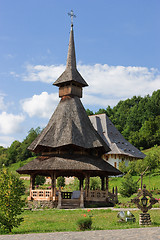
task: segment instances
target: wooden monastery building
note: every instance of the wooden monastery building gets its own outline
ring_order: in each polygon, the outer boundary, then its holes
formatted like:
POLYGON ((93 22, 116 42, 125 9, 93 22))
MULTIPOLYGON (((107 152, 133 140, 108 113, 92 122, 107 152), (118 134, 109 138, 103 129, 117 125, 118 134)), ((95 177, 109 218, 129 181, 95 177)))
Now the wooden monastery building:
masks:
POLYGON ((29 147, 30 150, 41 155, 17 170, 18 174, 30 174, 30 195, 28 198, 29 201, 42 203, 47 202, 52 206, 60 208, 71 207, 84 207, 87 203, 100 202, 107 205, 110 202, 115 203, 117 196, 108 192, 108 176, 115 176, 121 174, 119 170, 109 164, 106 160, 102 158, 102 155, 112 150, 106 142, 98 133, 93 126, 81 102, 80 98, 82 98, 82 88, 89 86, 77 70, 76 63, 73 28, 73 24, 71 24, 70 36, 67 60, 66 69, 58 79, 52 84, 59 88, 59 96, 61 99, 47 126, 45 128, 29 147), (56 188, 56 179, 60 176, 68 177, 73 176, 79 178, 79 191, 71 193, 69 192, 62 192, 56 188), (51 176, 51 189, 49 190, 35 189, 35 179, 36 175, 51 176), (100 176, 101 180, 101 189, 93 191, 90 190, 90 177, 100 176))
POLYGON ((112 122, 110 120, 106 114, 101 114, 97 115, 93 115, 89 116, 90 120, 95 128, 106 143, 110 148, 111 150, 103 155, 103 157, 109 163, 116 168, 119 168, 119 164, 120 162, 124 162, 127 167, 129 163, 129 162, 134 160, 143 159, 145 156, 145 154, 135 147, 125 139, 122 135, 116 128, 112 122))

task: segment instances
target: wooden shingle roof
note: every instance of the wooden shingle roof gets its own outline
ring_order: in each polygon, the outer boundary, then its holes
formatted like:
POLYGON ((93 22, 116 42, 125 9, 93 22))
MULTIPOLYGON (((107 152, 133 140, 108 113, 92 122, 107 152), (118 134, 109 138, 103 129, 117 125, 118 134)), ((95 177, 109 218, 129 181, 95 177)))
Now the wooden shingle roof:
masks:
POLYGON ((53 85, 59 86, 65 83, 71 82, 75 82, 79 84, 79 85, 83 87, 88 86, 88 85, 81 75, 77 70, 76 63, 76 59, 75 50, 74 41, 73 24, 71 27, 70 36, 68 52, 66 68, 65 70, 59 78, 55 81, 53 85))
POLYGON ((62 99, 58 105, 47 126, 31 145, 30 144, 29 149, 36 152, 40 148, 44 147, 48 147, 53 149, 56 148, 69 145, 74 145, 86 149, 101 148, 103 153, 110 151, 110 149, 106 143, 97 132, 94 128, 90 121, 82 104, 79 98, 75 96, 76 97, 69 97, 62 99))
POLYGON ((49 159, 42 160, 39 158, 37 158, 33 160, 27 164, 18 169, 17 172, 21 174, 29 174, 34 171, 35 172, 36 171, 42 174, 44 170, 45 172, 56 171, 65 172, 67 177, 68 172, 69 173, 73 173, 74 176, 78 175, 78 172, 85 173, 85 171, 90 171, 90 176, 96 176, 97 172, 102 175, 106 176, 107 175, 118 175, 122 173, 119 170, 115 168, 104 160, 98 157, 93 156, 75 155, 64 155, 60 156, 56 156, 48 158, 49 159))

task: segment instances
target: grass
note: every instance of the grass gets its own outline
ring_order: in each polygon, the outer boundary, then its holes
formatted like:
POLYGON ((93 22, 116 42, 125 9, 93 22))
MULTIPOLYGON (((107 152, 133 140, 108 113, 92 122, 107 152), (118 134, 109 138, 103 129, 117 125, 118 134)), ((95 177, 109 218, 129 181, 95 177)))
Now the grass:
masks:
MULTIPOLYGON (((147 186, 147 190, 152 190, 159 189, 159 187, 160 175, 154 176, 149 175, 145 175, 143 178, 143 184, 144 184, 147 186)), ((118 188, 119 189, 121 185, 121 179, 123 178, 119 177, 114 177, 113 179, 113 177, 109 179, 109 187, 111 192, 112 188, 117 186, 118 188)), ((138 181, 138 179, 141 177, 139 176, 133 176, 133 180, 138 181)), ((139 188, 141 184, 141 183, 140 179, 139 182, 139 188)))
MULTIPOLYGON (((13 234, 36 233, 51 232, 74 231, 79 231, 76 223, 78 219, 84 217, 84 214, 87 214, 87 210, 63 210, 51 209, 53 210, 31 211, 26 210, 22 215, 25 221, 18 228, 14 228, 12 232, 13 234)), ((92 230, 99 230, 116 229, 139 228, 139 215, 140 211, 136 211, 132 212, 136 218, 136 223, 122 223, 118 222, 117 211, 113 211, 109 209, 102 209, 100 210, 91 210, 92 215, 93 215, 92 219, 93 223, 92 226, 92 230)), ((152 226, 160 226, 160 210, 151 210, 150 213, 152 221, 152 226)))

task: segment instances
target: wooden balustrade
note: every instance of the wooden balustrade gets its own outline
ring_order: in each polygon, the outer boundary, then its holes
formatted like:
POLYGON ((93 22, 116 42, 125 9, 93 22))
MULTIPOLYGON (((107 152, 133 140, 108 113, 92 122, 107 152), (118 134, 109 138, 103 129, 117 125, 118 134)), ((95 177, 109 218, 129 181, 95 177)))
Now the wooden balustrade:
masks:
POLYGON ((90 201, 94 201, 103 202, 108 201, 114 203, 116 203, 118 201, 117 196, 116 194, 101 190, 91 190, 88 192, 88 196, 85 197, 85 200, 90 201))
MULTIPOLYGON (((85 196, 85 200, 87 201, 104 202, 108 201, 114 203, 116 203, 118 201, 117 194, 112 193, 102 190, 89 190, 87 196, 85 196)), ((30 198, 29 196, 28 200, 53 200, 52 191, 50 190, 43 190, 38 189, 34 190, 31 190, 30 194, 30 198)), ((64 200, 68 200, 72 198, 72 192, 61 192, 61 199, 64 200)), ((58 200, 58 195, 57 195, 55 200, 58 200)), ((84 203, 84 199, 82 202, 84 203)), ((81 198, 82 197, 78 198, 81 199, 81 198)), ((82 203, 81 204, 82 206, 82 203)))
POLYGON ((105 201, 107 197, 107 192, 102 190, 90 190, 88 193, 88 195, 85 199, 88 201, 105 201))
POLYGON ((51 190, 39 190, 35 189, 37 190, 31 190, 30 194, 30 198, 34 200, 52 200, 53 199, 52 192, 51 190))

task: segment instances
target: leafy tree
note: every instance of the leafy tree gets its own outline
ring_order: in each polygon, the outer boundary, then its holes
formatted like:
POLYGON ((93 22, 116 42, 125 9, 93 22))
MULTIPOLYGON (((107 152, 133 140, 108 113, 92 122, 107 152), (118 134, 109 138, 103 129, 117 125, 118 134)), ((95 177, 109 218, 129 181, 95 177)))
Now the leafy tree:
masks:
POLYGON ((3 165, 7 166, 8 164, 8 160, 7 155, 8 154, 4 153, 0 155, 0 167, 4 166, 3 165))
POLYGON ((17 159, 20 152, 20 148, 21 144, 19 141, 14 141, 8 149, 7 153, 8 159, 8 165, 12 163, 18 162, 17 161, 17 159))
POLYGON ((29 145, 32 143, 41 131, 40 127, 39 127, 35 129, 31 128, 28 135, 27 136, 21 144, 19 151, 19 153, 17 157, 18 159, 18 161, 23 161, 31 157, 35 156, 36 155, 32 152, 28 150, 29 145))
POLYGON ((6 230, 10 232, 12 231, 13 227, 18 227, 23 220, 24 219, 17 216, 22 213, 22 209, 25 204, 23 200, 21 198, 24 193, 25 189, 23 182, 16 176, 9 172, 6 168, 2 168, 1 172, 0 173, 0 228, 4 230, 6 230))
POLYGON ((106 108, 106 113, 108 117, 111 117, 113 114, 113 110, 108 104, 107 110, 106 108))
POLYGON ((93 111, 92 111, 88 109, 86 109, 86 112, 88 116, 93 115, 94 115, 93 111))
POLYGON ((62 176, 61 176, 57 178, 57 186, 60 187, 64 187, 65 185, 65 178, 62 176))
POLYGON ((147 166, 145 158, 143 159, 137 160, 135 163, 135 174, 133 175, 141 175, 141 172, 142 174, 145 170, 147 166))
POLYGON ((37 175, 35 179, 35 185, 43 185, 44 184, 46 180, 44 176, 38 175, 37 175))
POLYGON ((99 177, 94 177, 90 178, 90 189, 93 190, 100 189, 101 185, 101 181, 99 177))
POLYGON ((130 197, 132 194, 137 192, 138 188, 138 183, 134 181, 130 173, 127 173, 122 179, 120 190, 120 194, 124 197, 130 197))
POLYGON ((7 167, 8 162, 7 151, 8 149, 1 146, 0 147, 0 167, 3 167, 1 166, 6 165, 7 167))
POLYGON ((100 108, 97 112, 94 113, 97 114, 101 114, 106 113, 107 115, 107 110, 103 109, 100 108))
POLYGON ((126 166, 124 161, 123 161, 119 163, 119 170, 123 173, 127 173, 128 169, 127 170, 127 166, 126 166))
POLYGON ((145 167, 149 167, 148 171, 153 172, 154 172, 155 169, 159 169, 160 171, 160 148, 159 150, 157 146, 155 146, 153 150, 149 152, 147 156, 145 158, 145 167))

